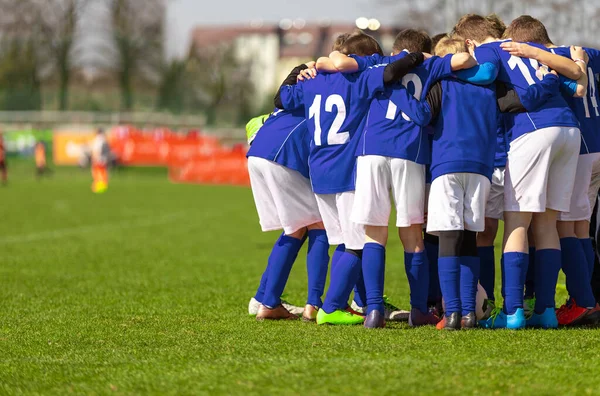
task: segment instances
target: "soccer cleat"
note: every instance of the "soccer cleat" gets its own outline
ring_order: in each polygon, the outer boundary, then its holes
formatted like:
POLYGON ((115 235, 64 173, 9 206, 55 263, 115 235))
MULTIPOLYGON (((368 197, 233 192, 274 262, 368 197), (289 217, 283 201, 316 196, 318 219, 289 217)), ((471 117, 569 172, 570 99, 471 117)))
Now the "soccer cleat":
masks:
POLYGON ((457 312, 453 312, 448 316, 444 316, 442 320, 437 323, 436 328, 439 330, 461 330, 461 315, 457 312))
POLYGON ((475 312, 471 312, 466 315, 463 315, 461 319, 461 328, 464 329, 473 329, 477 327, 477 321, 476 314, 475 312))
POLYGON ((352 311, 352 313, 363 315, 366 311, 366 307, 361 307, 353 300, 351 304, 348 309, 352 311))
POLYGON ((526 320, 524 310, 523 308, 518 308, 513 315, 506 315, 506 328, 514 330, 522 329, 526 327, 526 320))
POLYGON ((311 322, 316 320, 317 314, 319 308, 309 304, 307 304, 304 309, 302 316, 302 320, 307 322, 311 322))
POLYGON ((534 311, 533 315, 526 322, 527 327, 547 329, 554 329, 558 327, 558 322, 554 308, 548 308, 541 314, 539 314, 534 311))
POLYGON ((256 316, 261 305, 262 304, 258 301, 253 297, 252 297, 249 303, 248 308, 248 312, 250 316, 256 316))
POLYGON ((407 321, 409 317, 410 312, 399 308, 390 302, 387 296, 384 295, 383 298, 384 301, 385 317, 386 320, 395 321, 407 321))
MULTIPOLYGON (((384 302, 384 315, 386 320, 393 321, 407 321, 410 313, 409 311, 403 310, 390 303, 387 296, 383 296, 384 302)), ((364 315, 364 312, 366 312, 366 307, 361 307, 353 300, 349 309, 351 309, 353 313, 364 315)))
POLYGON ((412 308, 408 320, 408 324, 413 327, 417 327, 429 325, 437 325, 438 322, 440 322, 440 319, 432 313, 428 311, 427 313, 422 313, 418 308, 412 308))
POLYGON ((364 317, 366 316, 363 310, 357 311, 352 308, 349 306, 344 310, 350 313, 355 315, 364 317))
POLYGON ((535 301, 536 301, 535 297, 531 298, 524 299, 524 310, 526 318, 529 318, 533 313, 535 305, 535 301))
POLYGON ((490 314, 488 318, 478 321, 479 326, 485 329, 489 329, 506 328, 507 320, 507 315, 503 312, 501 307, 494 307, 490 314))
POLYGON ((384 316, 381 312, 377 310, 373 310, 373 311, 369 313, 366 317, 364 321, 364 327, 373 329, 376 328, 384 328, 385 326, 385 321, 384 316))
POLYGON ((351 313, 344 310, 337 310, 331 313, 327 313, 322 309, 320 309, 317 314, 316 321, 318 325, 328 324, 335 325, 355 325, 362 324, 365 319, 363 316, 356 315, 351 313))
MULTIPOLYGON (((297 316, 302 315, 305 308, 292 305, 281 299, 282 306, 291 313, 297 316)), ((248 312, 250 316, 257 316, 261 303, 252 297, 249 303, 248 308, 248 312)))
POLYGON ((597 306, 593 308, 586 308, 578 306, 574 300, 573 303, 565 308, 556 312, 557 319, 560 326, 572 327, 594 325, 598 323, 598 316, 600 316, 600 311, 597 310, 597 306))
POLYGON ((291 313, 282 305, 280 305, 274 308, 269 308, 263 305, 261 305, 256 316, 257 321, 268 320, 293 320, 298 319, 298 316, 291 313))
POLYGON ((304 307, 294 305, 285 300, 285 295, 282 295, 281 302, 282 305, 291 313, 297 316, 298 316, 302 315, 304 311, 304 307))

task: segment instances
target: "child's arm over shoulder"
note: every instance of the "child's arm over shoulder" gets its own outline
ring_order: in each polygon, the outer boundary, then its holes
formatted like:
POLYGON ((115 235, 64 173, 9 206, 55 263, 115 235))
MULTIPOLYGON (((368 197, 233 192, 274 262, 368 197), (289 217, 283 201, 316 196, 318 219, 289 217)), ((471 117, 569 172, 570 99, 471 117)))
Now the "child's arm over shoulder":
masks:
POLYGON ((473 84, 480 85, 488 85, 494 82, 498 74, 498 70, 494 64, 490 62, 486 62, 486 63, 472 67, 468 69, 460 70, 455 73, 456 77, 460 80, 468 82, 473 84))
POLYGON ((274 98, 275 107, 281 109, 292 110, 301 106, 303 97, 302 90, 302 85, 296 86, 298 76, 302 70, 310 68, 308 64, 301 64, 293 69, 282 83, 274 98))

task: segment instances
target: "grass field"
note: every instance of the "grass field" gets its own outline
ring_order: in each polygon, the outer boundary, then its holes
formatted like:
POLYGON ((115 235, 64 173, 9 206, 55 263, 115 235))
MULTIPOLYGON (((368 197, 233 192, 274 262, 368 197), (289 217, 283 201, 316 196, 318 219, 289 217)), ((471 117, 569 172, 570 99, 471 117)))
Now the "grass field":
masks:
MULTIPOLYGON (((320 327, 300 322, 258 323, 247 315, 247 302, 254 293, 276 233, 260 233, 249 188, 171 185, 164 170, 126 170, 114 176, 109 191, 103 195, 91 194, 88 173, 73 169, 59 169, 51 180, 36 181, 29 165, 13 161, 11 185, 0 189, 0 393, 5 394, 214 394, 326 394, 330 393, 443 394, 598 394, 600 387, 600 330, 440 332, 430 328, 412 329, 405 324, 391 324, 385 329, 320 327)), ((407 307, 408 290, 403 268, 401 245, 394 241, 389 248, 385 292, 399 305, 407 307)), ((303 304, 306 293, 305 261, 302 252, 285 291, 292 302, 303 304)))

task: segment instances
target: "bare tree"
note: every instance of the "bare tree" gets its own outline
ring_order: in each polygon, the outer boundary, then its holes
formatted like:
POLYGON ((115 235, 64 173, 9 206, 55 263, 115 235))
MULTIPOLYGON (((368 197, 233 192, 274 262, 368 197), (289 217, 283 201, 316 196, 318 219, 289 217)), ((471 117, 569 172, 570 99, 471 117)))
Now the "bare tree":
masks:
POLYGON ((123 110, 131 110, 133 106, 133 87, 134 79, 139 76, 148 79, 157 79, 158 69, 163 63, 164 18, 165 14, 165 0, 111 0, 112 35, 117 57, 117 70, 122 100, 121 106, 123 110))
POLYGON ((68 106, 68 93, 73 63, 73 49, 76 38, 76 29, 78 20, 89 0, 39 0, 35 2, 38 26, 40 30, 40 42, 41 57, 49 61, 52 71, 57 75, 59 83, 59 110, 66 110, 68 106))
POLYGON ((206 48, 201 51, 192 49, 188 69, 189 88, 188 92, 192 94, 192 103, 205 111, 207 118, 207 124, 215 124, 218 113, 222 112, 230 115, 229 119, 238 122, 249 117, 252 108, 251 104, 254 94, 254 86, 248 77, 251 70, 251 64, 240 60, 236 55, 234 47, 229 45, 210 48, 206 48))

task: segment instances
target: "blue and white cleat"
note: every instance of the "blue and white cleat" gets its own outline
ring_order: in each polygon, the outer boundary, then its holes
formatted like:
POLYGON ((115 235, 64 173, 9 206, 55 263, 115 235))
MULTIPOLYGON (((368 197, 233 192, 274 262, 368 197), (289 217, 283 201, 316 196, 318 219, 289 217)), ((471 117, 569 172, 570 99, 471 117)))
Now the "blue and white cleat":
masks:
POLYGON ((524 310, 523 308, 518 308, 514 314, 506 316, 506 328, 515 330, 522 329, 526 327, 526 320, 524 310))
POLYGON ((558 328, 558 320, 556 316, 555 308, 548 308, 541 314, 533 313, 530 319, 526 320, 526 326, 528 327, 546 329, 554 329, 558 328))

